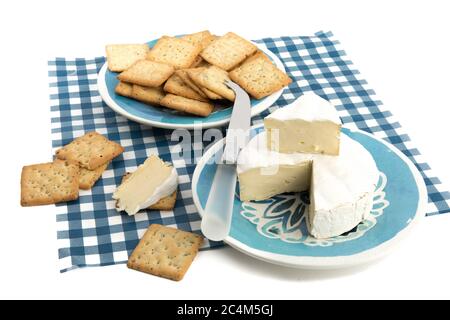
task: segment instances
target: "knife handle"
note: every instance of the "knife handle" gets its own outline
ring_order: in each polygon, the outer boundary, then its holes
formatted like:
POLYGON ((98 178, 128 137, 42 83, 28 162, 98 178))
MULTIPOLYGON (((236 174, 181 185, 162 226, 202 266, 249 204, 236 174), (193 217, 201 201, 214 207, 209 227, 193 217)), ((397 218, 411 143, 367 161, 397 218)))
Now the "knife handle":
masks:
POLYGON ((202 218, 201 229, 206 238, 215 241, 219 241, 225 239, 228 235, 230 230, 232 217, 235 189, 237 176, 236 175, 236 169, 235 165, 223 164, 218 164, 206 205, 205 209, 205 213, 202 218))

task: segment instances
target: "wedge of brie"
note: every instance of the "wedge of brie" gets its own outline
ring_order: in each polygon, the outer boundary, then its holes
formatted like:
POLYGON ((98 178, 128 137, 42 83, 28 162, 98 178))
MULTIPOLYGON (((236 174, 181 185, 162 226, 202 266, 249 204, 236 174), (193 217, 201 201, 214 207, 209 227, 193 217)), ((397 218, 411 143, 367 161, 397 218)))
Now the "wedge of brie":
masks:
POLYGON ((289 105, 278 109, 264 119, 264 125, 268 136, 267 143, 270 150, 286 153, 293 153, 297 152, 310 153, 317 153, 335 155, 339 155, 339 145, 341 122, 336 110, 334 106, 328 101, 313 93, 306 93, 289 105))
POLYGON ((175 168, 163 161, 155 155, 151 155, 145 162, 138 167, 136 171, 131 174, 129 178, 125 181, 117 188, 112 197, 116 200, 116 207, 117 211, 125 211, 129 215, 134 215, 139 211, 154 204, 163 198, 168 196, 174 192, 178 185, 178 176, 175 168))
POLYGON ((311 235, 317 238, 326 238, 340 235, 352 229, 368 216, 373 204, 373 193, 379 180, 379 172, 375 162, 370 153, 359 143, 342 133, 341 140, 341 148, 339 156, 317 155, 313 161, 310 192, 310 201, 308 221, 308 228, 311 235))
POLYGON ((369 213, 372 206, 373 193, 378 179, 378 170, 374 161, 370 154, 362 145, 343 134, 340 143, 340 152, 339 156, 299 153, 279 153, 268 149, 266 132, 262 132, 253 138, 241 152, 239 156, 237 170, 240 186, 240 197, 242 201, 267 199, 280 193, 310 190, 311 203, 309 207, 309 231, 315 238, 326 238, 339 235, 352 229, 369 213))

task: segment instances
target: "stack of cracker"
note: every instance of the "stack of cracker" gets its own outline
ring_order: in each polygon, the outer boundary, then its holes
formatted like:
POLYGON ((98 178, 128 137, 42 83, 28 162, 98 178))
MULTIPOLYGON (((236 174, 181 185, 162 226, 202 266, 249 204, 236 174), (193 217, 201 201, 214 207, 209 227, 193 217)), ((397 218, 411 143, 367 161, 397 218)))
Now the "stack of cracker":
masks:
POLYGON ((81 137, 77 138, 67 145, 56 151, 56 158, 53 162, 24 166, 22 170, 21 181, 21 206, 28 206, 42 205, 74 200, 78 198, 79 194, 79 189, 90 189, 101 176, 106 169, 110 162, 124 151, 123 147, 116 143, 95 132, 90 132, 81 137))
POLYGON ((109 71, 120 72, 117 78, 120 80, 115 90, 117 94, 153 105, 163 106, 183 113, 206 117, 214 110, 214 100, 221 100, 234 101, 235 93, 224 83, 230 79, 237 83, 255 99, 260 99, 281 89, 292 81, 286 74, 277 68, 265 54, 258 50, 254 44, 231 32, 220 37, 213 35, 207 30, 178 38, 165 36, 159 39, 151 50, 147 45, 107 45, 106 50, 109 71))

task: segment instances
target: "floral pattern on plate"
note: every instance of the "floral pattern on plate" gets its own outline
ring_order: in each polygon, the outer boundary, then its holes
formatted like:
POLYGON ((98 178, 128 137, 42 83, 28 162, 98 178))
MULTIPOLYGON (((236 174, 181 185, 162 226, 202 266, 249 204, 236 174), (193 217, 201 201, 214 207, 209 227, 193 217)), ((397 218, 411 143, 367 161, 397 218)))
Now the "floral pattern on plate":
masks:
POLYGON ((369 230, 375 226, 377 222, 377 218, 383 214, 385 208, 389 207, 389 202, 385 197, 385 193, 384 189, 387 183, 387 178, 385 174, 380 172, 379 180, 373 198, 373 206, 368 218, 363 221, 350 231, 342 235, 326 239, 317 239, 309 235, 307 229, 308 218, 309 192, 305 191, 298 193, 290 193, 278 195, 269 199, 261 201, 256 201, 242 202, 242 209, 240 213, 243 217, 255 225, 258 233, 268 238, 275 239, 290 243, 302 243, 309 246, 331 246, 334 244, 353 240, 362 236, 369 230))

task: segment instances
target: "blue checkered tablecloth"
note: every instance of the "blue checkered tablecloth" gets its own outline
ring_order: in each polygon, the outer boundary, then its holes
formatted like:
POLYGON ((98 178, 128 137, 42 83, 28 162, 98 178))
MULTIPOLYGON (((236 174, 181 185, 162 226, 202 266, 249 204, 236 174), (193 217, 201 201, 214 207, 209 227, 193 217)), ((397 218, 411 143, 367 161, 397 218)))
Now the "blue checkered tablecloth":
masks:
MULTIPOLYGON (((81 192, 78 200, 57 205, 57 232, 60 266, 62 272, 78 267, 111 265, 125 262, 150 223, 158 223, 200 233, 200 219, 192 199, 191 180, 195 165, 179 161, 174 162, 180 181, 176 206, 173 211, 156 211, 141 213, 131 217, 116 212, 111 196, 125 171, 132 171, 151 154, 155 153, 165 160, 171 162, 177 143, 170 140, 171 130, 148 127, 128 120, 111 110, 102 100, 97 89, 97 74, 105 61, 105 57, 72 59, 57 58, 49 62, 52 144, 54 150, 89 131, 96 131, 119 143, 125 148, 125 152, 113 161, 101 178, 91 190, 81 192)), ((289 103, 307 91, 313 91, 333 102, 346 126, 358 128, 366 131, 393 144, 412 160, 420 171, 426 183, 429 199, 427 213, 432 215, 450 212, 450 193, 441 189, 441 184, 392 113, 386 110, 341 48, 340 44, 330 32, 319 32, 312 36, 267 38, 256 41, 264 44, 281 59, 293 81, 274 105, 252 120, 255 125, 272 111, 289 103)), ((206 241, 204 248, 216 247, 223 244, 206 241)), ((194 145, 194 149, 204 147, 194 145)))

